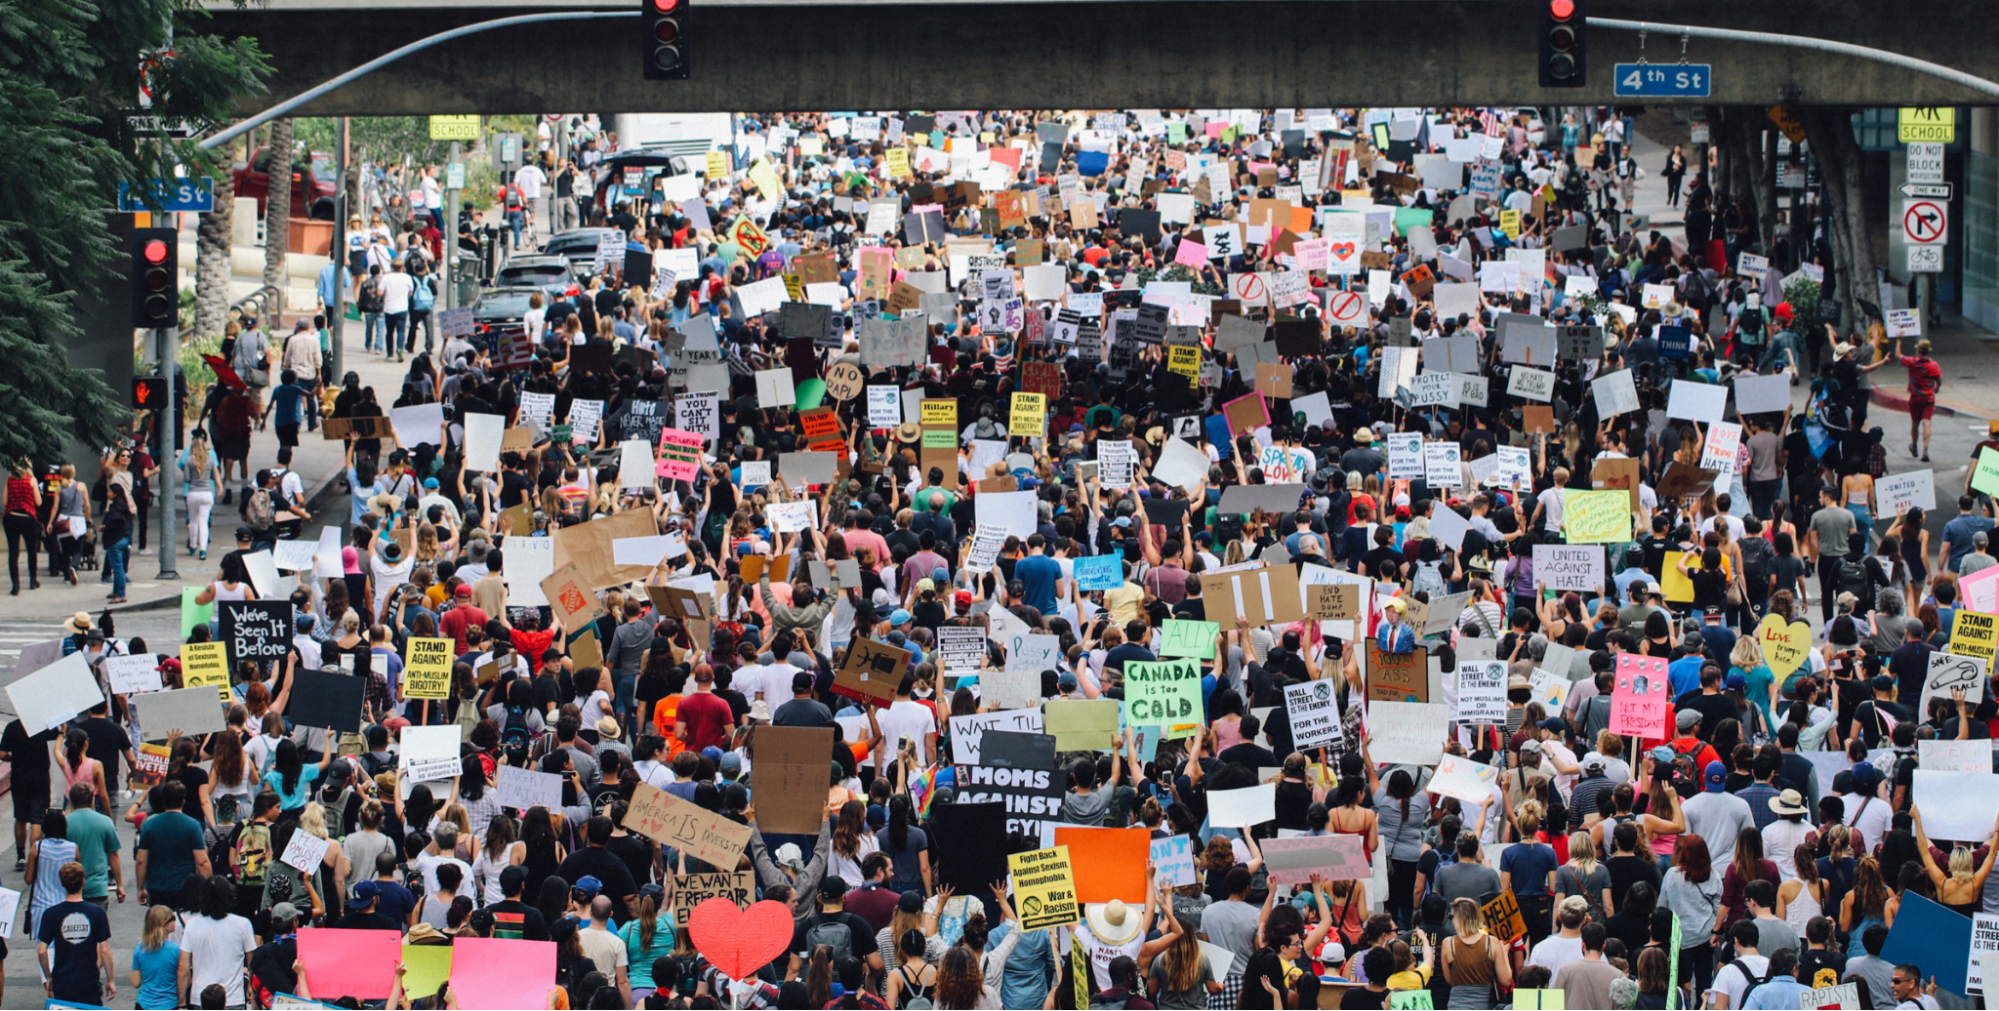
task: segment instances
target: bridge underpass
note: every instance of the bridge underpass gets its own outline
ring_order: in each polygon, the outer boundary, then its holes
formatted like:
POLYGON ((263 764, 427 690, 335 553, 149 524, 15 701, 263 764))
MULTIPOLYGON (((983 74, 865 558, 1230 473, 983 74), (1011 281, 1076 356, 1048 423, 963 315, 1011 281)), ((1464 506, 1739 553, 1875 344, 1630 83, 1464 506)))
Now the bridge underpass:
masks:
MULTIPOLYGON (((1536 86, 1536 7, 1520 0, 1221 0, 1122 3, 1031 0, 1017 2, 807 3, 766 0, 692 0, 689 22, 690 81, 642 81, 637 26, 616 19, 516 26, 453 40, 385 68, 299 109, 297 115, 518 114, 563 109, 607 111, 796 111, 903 108, 1126 108, 1597 104, 1616 103, 1612 65, 1640 57, 1637 34, 1592 28, 1588 38, 1589 88, 1547 91, 1536 86)), ((215 5, 213 31, 257 38, 276 69, 268 93, 244 97, 240 110, 251 114, 400 46, 455 26, 540 10, 633 8, 632 0, 388 5, 381 0, 272 0, 260 6, 215 5)), ((1875 47, 1999 79, 1999 19, 1968 15, 1964 5, 1929 0, 1889 5, 1852 0, 1762 6, 1721 0, 1596 0, 1589 16, 1797 34, 1875 47)), ((1693 40, 1687 60, 1715 65, 1711 104, 1972 105, 1992 99, 1937 78, 1857 58, 1743 43, 1693 40)), ((1662 31, 1650 34, 1644 55, 1657 64, 1678 60, 1679 37, 1662 31)))

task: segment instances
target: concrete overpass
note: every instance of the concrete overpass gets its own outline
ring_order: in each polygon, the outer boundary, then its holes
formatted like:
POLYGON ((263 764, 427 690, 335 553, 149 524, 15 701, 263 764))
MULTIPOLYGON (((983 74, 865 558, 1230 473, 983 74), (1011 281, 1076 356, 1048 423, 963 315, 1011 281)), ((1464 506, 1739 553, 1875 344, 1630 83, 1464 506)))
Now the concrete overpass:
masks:
MULTIPOLYGON (((250 114, 413 40, 464 24, 538 10, 632 8, 635 21, 576 21, 514 27, 447 42, 358 81, 299 110, 298 115, 516 114, 560 109, 611 112, 1103 107, 1130 108, 1591 104, 1612 102, 1612 63, 1639 57, 1635 33, 1590 30, 1588 89, 1546 91, 1536 86, 1538 10, 1532 0, 1156 0, 1122 3, 1081 0, 918 0, 842 4, 802 0, 691 0, 687 33, 692 79, 651 83, 640 78, 636 0, 272 0, 247 8, 214 2, 212 31, 257 38, 277 69, 268 94, 247 97, 239 110, 250 114)), ((1589 16, 1800 34, 1890 50, 1999 80, 1999 20, 1944 0, 1884 4, 1857 0, 1824 0, 1774 5, 1725 0, 1592 0, 1589 16)), ((1716 67, 1710 103, 1762 105, 1790 96, 1803 103, 1860 106, 1984 104, 1991 98, 1932 77, 1873 62, 1800 50, 1694 40, 1687 60, 1716 67)), ((1656 64, 1678 60, 1678 37, 1654 32, 1644 53, 1656 64)))

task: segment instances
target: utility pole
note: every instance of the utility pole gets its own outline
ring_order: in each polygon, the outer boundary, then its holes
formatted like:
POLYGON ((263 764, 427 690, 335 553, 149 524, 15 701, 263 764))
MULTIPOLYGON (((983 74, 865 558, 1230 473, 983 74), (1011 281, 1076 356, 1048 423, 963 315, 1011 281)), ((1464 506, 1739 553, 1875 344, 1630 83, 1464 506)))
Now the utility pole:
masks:
POLYGON ((457 243, 456 234, 460 211, 465 170, 462 160, 461 142, 453 140, 450 145, 446 175, 447 189, 447 219, 443 230, 440 276, 445 285, 445 291, 438 294, 440 303, 448 308, 458 308, 455 292, 455 266, 457 243))
POLYGON ((334 259, 334 298, 327 308, 331 351, 329 365, 336 382, 344 375, 344 338, 345 284, 342 276, 349 272, 346 229, 350 210, 347 206, 348 193, 347 178, 349 151, 349 119, 343 116, 338 119, 335 164, 336 189, 334 223, 331 252, 334 259))
POLYGON ((160 455, 156 460, 162 477, 159 511, 160 528, 158 533, 159 579, 179 579, 176 565, 179 537, 176 531, 176 503, 178 498, 181 472, 175 462, 179 448, 181 420, 177 397, 178 387, 178 334, 174 328, 158 328, 154 332, 160 370, 165 382, 165 395, 155 415, 155 427, 159 433, 160 455))

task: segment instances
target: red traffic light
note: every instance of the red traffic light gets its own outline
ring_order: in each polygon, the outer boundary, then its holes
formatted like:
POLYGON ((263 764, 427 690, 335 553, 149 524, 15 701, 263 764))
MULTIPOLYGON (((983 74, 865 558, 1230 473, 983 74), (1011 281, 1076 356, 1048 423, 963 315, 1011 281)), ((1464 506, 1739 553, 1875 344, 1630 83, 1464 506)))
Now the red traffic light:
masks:
POLYGON ((166 242, 156 239, 147 241, 142 248, 142 256, 149 263, 158 264, 166 262, 169 252, 169 248, 166 242))
POLYGON ((1573 0, 1549 0, 1549 7, 1552 17, 1559 21, 1566 21, 1573 16, 1575 6, 1573 0))
POLYGON ((669 14, 675 12, 678 8, 680 4, 680 0, 652 0, 654 8, 660 13, 665 14, 669 14))

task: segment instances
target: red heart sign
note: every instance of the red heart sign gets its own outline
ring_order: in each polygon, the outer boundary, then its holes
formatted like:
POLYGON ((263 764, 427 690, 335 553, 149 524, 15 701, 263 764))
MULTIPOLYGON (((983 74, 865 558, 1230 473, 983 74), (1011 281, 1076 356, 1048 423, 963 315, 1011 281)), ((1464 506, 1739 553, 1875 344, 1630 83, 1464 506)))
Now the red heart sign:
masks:
POLYGON ((780 902, 768 900, 755 903, 746 910, 739 909, 729 898, 713 897, 696 906, 689 917, 688 928, 697 949, 724 974, 735 980, 746 978, 787 950, 794 935, 794 923, 790 909, 780 902))
POLYGON ((1339 259, 1344 260, 1353 256, 1356 250, 1356 245, 1351 242, 1333 244, 1329 248, 1329 252, 1339 259))

